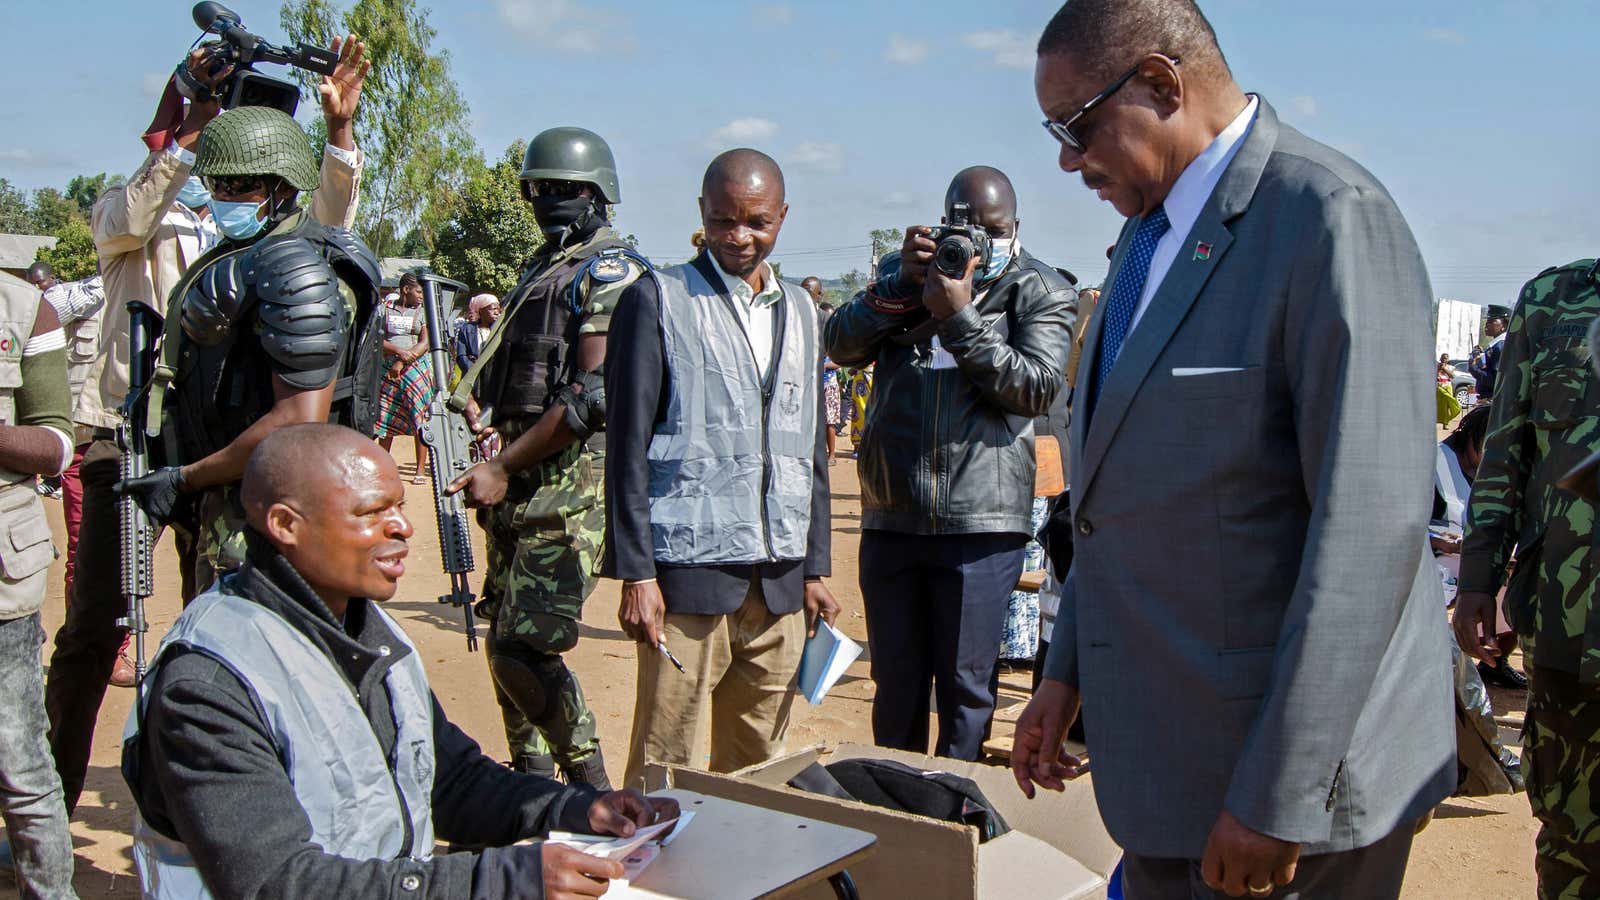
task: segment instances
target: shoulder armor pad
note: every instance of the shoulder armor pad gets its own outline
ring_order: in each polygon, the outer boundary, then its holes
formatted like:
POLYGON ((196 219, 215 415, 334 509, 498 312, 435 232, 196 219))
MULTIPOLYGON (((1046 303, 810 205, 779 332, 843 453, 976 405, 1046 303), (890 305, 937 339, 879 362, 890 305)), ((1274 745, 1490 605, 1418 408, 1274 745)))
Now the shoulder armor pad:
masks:
POLYGON ((249 294, 249 279, 242 260, 250 254, 227 256, 207 265, 206 269, 192 280, 181 301, 181 325, 186 336, 200 346, 214 346, 230 338, 247 302, 249 294))
POLYGON ((372 250, 353 232, 347 229, 326 226, 322 238, 327 258, 336 264, 347 263, 366 280, 362 287, 377 290, 382 280, 379 262, 372 250))
POLYGON ((276 373, 295 388, 310 390, 326 386, 336 375, 351 325, 345 300, 340 294, 340 280, 318 246, 305 238, 290 236, 262 241, 246 262, 246 274, 254 286, 259 305, 260 339, 264 352, 276 363, 276 373))

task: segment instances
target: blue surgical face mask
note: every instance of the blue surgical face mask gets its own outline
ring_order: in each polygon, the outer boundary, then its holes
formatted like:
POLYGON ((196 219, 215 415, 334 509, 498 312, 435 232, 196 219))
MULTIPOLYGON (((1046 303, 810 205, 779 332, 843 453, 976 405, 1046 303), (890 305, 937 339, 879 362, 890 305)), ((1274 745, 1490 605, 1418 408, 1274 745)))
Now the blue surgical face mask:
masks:
POLYGON ((198 177, 191 175, 180 189, 176 200, 191 209, 198 209, 209 204, 212 196, 198 177))
POLYGON ((977 280, 987 282, 998 278, 1013 258, 1015 246, 1015 238, 1007 239, 992 239, 991 244, 991 250, 988 264, 977 280))
POLYGON ((226 237, 233 240, 246 240, 259 234, 267 222, 257 217, 265 202, 234 202, 222 201, 212 198, 209 203, 213 218, 219 231, 226 237))

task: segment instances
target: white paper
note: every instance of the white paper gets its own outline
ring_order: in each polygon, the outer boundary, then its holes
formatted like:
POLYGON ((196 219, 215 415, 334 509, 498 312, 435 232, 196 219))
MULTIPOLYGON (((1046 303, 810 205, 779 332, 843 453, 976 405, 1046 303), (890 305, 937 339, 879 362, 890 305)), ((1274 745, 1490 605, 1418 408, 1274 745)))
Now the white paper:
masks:
POLYGON ((675 819, 640 828, 630 837, 620 837, 554 832, 549 837, 548 842, 571 847, 593 856, 622 862, 625 870, 624 878, 612 882, 613 891, 608 891, 609 897, 619 888, 624 888, 638 877, 660 854, 663 850, 692 820, 695 814, 685 810, 675 819))
POLYGON ((809 703, 817 705, 863 652, 861 646, 825 621, 819 621, 816 635, 807 640, 799 672, 798 681, 800 691, 809 703))

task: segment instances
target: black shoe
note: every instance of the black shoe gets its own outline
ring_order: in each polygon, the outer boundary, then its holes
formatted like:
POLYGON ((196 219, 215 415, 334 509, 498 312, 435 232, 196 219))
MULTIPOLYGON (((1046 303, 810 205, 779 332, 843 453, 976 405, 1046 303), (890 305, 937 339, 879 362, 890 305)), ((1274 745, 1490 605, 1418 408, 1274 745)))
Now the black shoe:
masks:
POLYGON ((612 790, 600 751, 596 749, 595 753, 579 762, 561 767, 563 776, 569 785, 586 784, 602 792, 608 792, 612 790))
POLYGON ((1528 680, 1525 674, 1515 669, 1507 661, 1501 660, 1494 667, 1480 661, 1477 666, 1481 678, 1486 684, 1510 690, 1525 691, 1528 687, 1528 680))

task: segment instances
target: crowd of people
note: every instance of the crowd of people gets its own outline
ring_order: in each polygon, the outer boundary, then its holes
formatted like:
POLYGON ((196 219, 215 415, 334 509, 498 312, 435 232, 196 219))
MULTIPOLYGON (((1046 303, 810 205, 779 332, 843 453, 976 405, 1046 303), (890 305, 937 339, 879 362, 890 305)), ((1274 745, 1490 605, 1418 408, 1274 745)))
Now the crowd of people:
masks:
POLYGON ((133 850, 145 897, 595 897, 622 866, 538 839, 555 829, 621 835, 677 815, 675 803, 643 796, 647 763, 738 770, 781 752, 806 640, 841 610, 828 585, 835 553, 857 553, 872 665, 872 734, 880 746, 964 760, 984 758, 1002 658, 1036 656, 1033 695, 1018 721, 1009 765, 1028 797, 1092 770, 1101 819, 1124 853, 1116 878, 1127 897, 1398 897, 1415 835, 1448 795, 1526 790, 1541 827, 1534 852, 1541 898, 1600 895, 1600 816, 1588 798, 1600 761, 1600 611, 1594 601, 1594 517, 1600 468, 1600 277, 1592 260, 1547 269, 1487 320, 1488 345, 1470 361, 1479 403, 1437 441, 1430 283, 1410 227, 1382 185, 1348 157, 1302 135, 1235 81, 1213 28, 1191 0, 1068 0, 1040 35, 1035 90, 1061 165, 1125 217, 1104 286, 1090 289, 1024 247, 1012 179, 982 164, 953 174, 939 225, 912 225, 863 290, 834 308, 816 277, 792 285, 771 263, 791 201, 779 163, 754 148, 719 153, 702 173, 694 259, 657 266, 610 227, 622 180, 609 144, 586 128, 552 127, 528 142, 519 179, 544 240, 509 293, 474 295, 445 333, 453 372, 433 372, 420 272, 386 295, 377 260, 352 232, 364 162, 352 125, 369 65, 355 35, 332 42, 336 63, 318 89, 327 138, 320 160, 290 115, 261 105, 225 109, 205 45, 186 60, 187 106, 145 135, 149 157, 92 209, 99 276, 66 285, 36 266, 33 291, 0 290, 0 664, 0 815, 23 896, 73 897, 69 834, 107 684, 136 686, 121 768, 134 797, 133 850), (415 484, 428 480, 427 413, 439 390, 477 439, 477 462, 435 491, 462 496, 487 539, 480 616, 509 762, 497 763, 446 717, 413 642, 382 605, 402 590, 411 533, 393 438, 416 439, 415 484), (600 577, 622 581, 618 623, 638 648, 631 734, 616 790, 570 652, 600 577), (184 606, 143 673, 127 662, 119 499, 161 524, 179 549, 184 606), (36 480, 66 472, 67 611, 44 679, 39 611, 53 551, 36 480), (860 546, 832 546, 830 470, 847 426, 862 489, 860 546), (1521 759, 1502 744, 1485 683, 1528 692, 1521 759), (129 408, 145 416, 153 457, 149 474, 125 479, 119 429, 129 408), (139 303, 162 316, 152 372, 130 371, 139 303), (1041 589, 1018 591, 1023 569, 1043 569, 1041 589))

